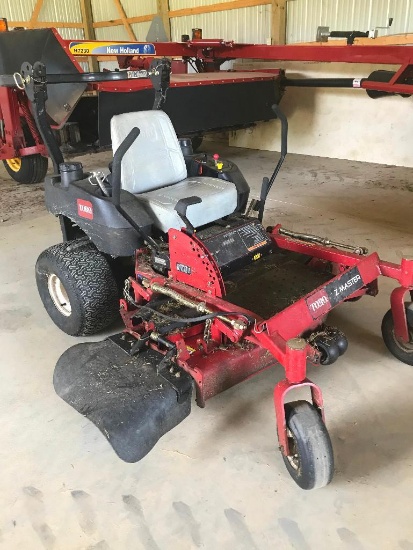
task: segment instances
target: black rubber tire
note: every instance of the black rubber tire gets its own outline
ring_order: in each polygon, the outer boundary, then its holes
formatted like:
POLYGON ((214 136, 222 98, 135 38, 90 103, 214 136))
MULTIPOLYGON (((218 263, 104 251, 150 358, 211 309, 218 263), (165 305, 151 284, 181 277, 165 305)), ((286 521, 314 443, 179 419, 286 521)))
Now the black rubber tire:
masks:
MULTIPOLYGON (((399 360, 409 365, 413 366, 413 345, 407 347, 396 340, 394 333, 394 323, 391 309, 385 313, 382 321, 381 328, 383 340, 390 353, 399 360)), ((407 318, 409 327, 413 332, 413 312, 408 312, 410 313, 407 318)))
POLYGON ((3 162, 6 170, 13 180, 20 184, 33 184, 42 182, 46 175, 48 168, 48 159, 39 154, 21 157, 21 166, 19 170, 15 171, 9 166, 5 160, 3 162))
POLYGON ((38 290, 44 306, 50 317, 59 328, 66 333, 73 336, 83 336, 95 334, 111 325, 119 316, 119 310, 118 289, 109 264, 105 257, 88 240, 80 239, 54 245, 41 253, 36 264, 36 279, 38 290), (54 274, 59 278, 66 292, 71 308, 71 313, 67 317, 58 310, 51 296, 48 285, 49 277, 54 274))
POLYGON ((289 437, 290 441, 293 445, 296 458, 295 468, 287 456, 283 456, 284 462, 289 473, 296 483, 303 489, 307 490, 324 487, 331 481, 334 471, 334 459, 332 445, 328 432, 322 419, 315 407, 306 401, 298 401, 285 404, 287 427, 290 432, 289 437))

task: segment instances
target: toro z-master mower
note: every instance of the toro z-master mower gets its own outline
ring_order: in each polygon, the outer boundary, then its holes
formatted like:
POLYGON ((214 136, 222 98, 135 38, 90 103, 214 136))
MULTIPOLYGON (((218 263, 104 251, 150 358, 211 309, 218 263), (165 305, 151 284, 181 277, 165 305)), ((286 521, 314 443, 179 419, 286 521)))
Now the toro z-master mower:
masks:
MULTIPOLYGON (((386 262, 364 248, 337 243, 311 235, 297 234, 278 225, 264 229, 262 223, 266 199, 287 153, 287 121, 277 105, 272 106, 282 127, 281 156, 272 175, 262 181, 261 196, 247 207, 250 188, 234 163, 204 154, 191 154, 188 141, 179 142, 168 116, 160 110, 134 112, 114 116, 111 123, 114 156, 109 172, 84 173, 81 163, 64 163, 45 116, 46 79, 44 65, 25 66, 21 77, 33 105, 38 127, 53 159, 56 173, 45 180, 46 207, 60 218, 64 241, 41 253, 36 266, 37 286, 45 307, 53 321, 69 335, 89 335, 108 327, 118 317, 119 275, 129 269, 120 300, 120 313, 126 329, 102 341, 77 344, 64 353, 55 367, 54 386, 59 395, 100 429, 121 459, 131 463, 142 459, 162 436, 190 414, 192 390, 200 407, 204 407, 208 399, 269 367, 282 366, 286 377, 275 386, 274 398, 279 446, 289 473, 303 490, 327 485, 333 476, 333 451, 324 418, 323 400, 320 388, 307 377, 307 365, 331 365, 347 350, 347 339, 341 331, 326 324, 327 313, 342 302, 378 293, 377 280, 381 274, 399 282, 391 297, 391 309, 385 314, 382 326, 384 341, 394 357, 413 365, 413 310, 404 297, 413 292, 413 260, 403 259, 400 265, 386 262), (311 401, 291 401, 294 390, 308 387, 311 401)), ((150 73, 159 99, 165 96, 168 73, 167 61, 155 61, 150 73)))

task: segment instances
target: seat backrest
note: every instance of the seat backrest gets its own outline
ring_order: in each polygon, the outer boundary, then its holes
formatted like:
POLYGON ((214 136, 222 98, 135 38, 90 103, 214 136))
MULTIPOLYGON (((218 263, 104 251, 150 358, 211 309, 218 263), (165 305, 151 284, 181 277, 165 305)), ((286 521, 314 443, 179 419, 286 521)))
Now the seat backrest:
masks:
POLYGON ((156 189, 179 182, 187 177, 186 164, 173 126, 168 116, 163 111, 154 110, 125 113, 113 116, 111 120, 111 131, 112 147, 114 153, 134 126, 140 128, 140 134, 123 158, 122 163, 122 188, 132 193, 140 193, 156 189))

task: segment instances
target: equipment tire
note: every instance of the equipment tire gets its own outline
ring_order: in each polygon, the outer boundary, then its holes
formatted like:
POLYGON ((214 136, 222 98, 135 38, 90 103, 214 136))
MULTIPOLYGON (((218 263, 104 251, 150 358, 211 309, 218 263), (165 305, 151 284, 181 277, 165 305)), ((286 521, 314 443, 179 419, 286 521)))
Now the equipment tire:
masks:
POLYGON ((87 239, 77 239, 71 241, 54 245, 40 254, 36 264, 36 279, 38 290, 44 306, 50 317, 59 328, 66 333, 73 336, 83 336, 95 334, 111 325, 119 317, 118 289, 109 264, 105 257, 87 239))
MULTIPOLYGON (((395 336, 394 331, 394 323, 391 309, 386 312, 383 318, 381 328, 383 340, 390 353, 399 360, 409 365, 413 366, 413 344, 405 344, 398 341, 395 336)), ((406 308, 407 320, 411 335, 413 335, 413 311, 407 309, 408 303, 406 303, 406 308)))
POLYGON ((8 174, 19 184, 33 184, 42 182, 46 175, 48 168, 48 159, 39 154, 22 157, 17 157, 13 159, 3 160, 3 163, 8 174))
POLYGON ((316 408, 306 401, 298 401, 285 404, 287 429, 290 447, 293 451, 293 456, 283 456, 284 462, 289 473, 296 483, 303 489, 307 490, 324 487, 331 481, 334 471, 334 461, 332 445, 328 432, 322 419, 316 408))

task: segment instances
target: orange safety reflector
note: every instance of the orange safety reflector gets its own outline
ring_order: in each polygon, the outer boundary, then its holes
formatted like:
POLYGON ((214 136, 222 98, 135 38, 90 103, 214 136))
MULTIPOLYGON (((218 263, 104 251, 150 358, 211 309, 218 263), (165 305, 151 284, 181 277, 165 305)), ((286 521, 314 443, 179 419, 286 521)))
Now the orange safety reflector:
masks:
POLYGON ((7 20, 6 18, 0 18, 0 32, 3 32, 8 31, 8 27, 7 20))

